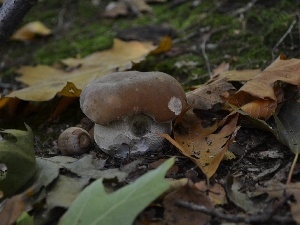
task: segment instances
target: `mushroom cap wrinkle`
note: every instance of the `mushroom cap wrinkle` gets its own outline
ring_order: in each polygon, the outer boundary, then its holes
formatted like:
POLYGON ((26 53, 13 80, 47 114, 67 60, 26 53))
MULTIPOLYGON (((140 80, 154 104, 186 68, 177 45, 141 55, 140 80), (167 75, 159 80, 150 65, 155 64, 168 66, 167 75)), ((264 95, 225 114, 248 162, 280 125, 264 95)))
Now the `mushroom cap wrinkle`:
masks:
POLYGON ((81 94, 80 99, 80 105, 82 110, 86 115, 88 117, 97 124, 106 125, 110 123, 111 121, 120 120, 128 116, 141 113, 151 116, 158 123, 170 122, 175 119, 178 114, 187 106, 185 94, 180 84, 176 79, 169 75, 161 72, 147 72, 129 71, 127 72, 118 72, 106 75, 97 79, 86 87, 81 94))

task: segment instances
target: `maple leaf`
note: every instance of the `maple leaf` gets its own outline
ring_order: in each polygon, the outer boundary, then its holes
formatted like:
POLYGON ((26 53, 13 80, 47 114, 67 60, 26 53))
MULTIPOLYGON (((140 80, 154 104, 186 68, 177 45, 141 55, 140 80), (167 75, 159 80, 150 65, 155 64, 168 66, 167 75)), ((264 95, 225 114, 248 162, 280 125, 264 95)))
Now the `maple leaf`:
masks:
POLYGON ((29 66, 22 66, 17 72, 22 75, 16 79, 21 82, 28 85, 26 88, 12 92, 5 97, 12 97, 30 101, 47 101, 53 98, 56 94, 60 94, 64 96, 75 97, 79 97, 82 89, 89 83, 95 79, 105 75, 116 70, 123 71, 131 68, 133 64, 142 61, 155 47, 151 42, 136 42, 138 41, 125 42, 115 38, 113 48, 103 51, 94 53, 84 58, 71 58, 62 60, 63 63, 73 69, 70 71, 62 70, 45 65, 39 65, 35 67, 29 66))

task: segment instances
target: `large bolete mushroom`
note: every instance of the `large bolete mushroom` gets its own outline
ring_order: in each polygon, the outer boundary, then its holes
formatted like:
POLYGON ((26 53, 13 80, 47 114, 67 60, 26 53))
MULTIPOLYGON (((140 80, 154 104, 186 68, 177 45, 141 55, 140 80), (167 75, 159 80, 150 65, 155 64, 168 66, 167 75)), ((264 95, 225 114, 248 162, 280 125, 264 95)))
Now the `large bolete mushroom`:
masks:
POLYGON ((161 133, 171 133, 171 123, 181 112, 187 105, 184 91, 178 81, 170 75, 160 72, 144 72, 130 71, 112 73, 95 80, 86 87, 81 94, 80 99, 80 106, 85 115, 95 122, 94 135, 95 143, 105 152, 115 157, 125 157, 130 154, 142 154, 150 150, 156 150, 163 144, 163 138, 158 135, 161 133))

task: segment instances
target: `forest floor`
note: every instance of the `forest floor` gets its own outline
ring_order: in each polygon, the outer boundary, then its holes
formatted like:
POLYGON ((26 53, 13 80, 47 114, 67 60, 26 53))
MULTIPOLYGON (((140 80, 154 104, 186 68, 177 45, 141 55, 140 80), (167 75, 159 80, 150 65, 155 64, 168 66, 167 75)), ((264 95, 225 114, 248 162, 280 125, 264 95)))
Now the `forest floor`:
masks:
MULTIPOLYGON (((34 21, 40 21, 53 31, 49 37, 41 37, 27 41, 16 41, 10 40, 0 50, 0 91, 4 96, 11 91, 24 87, 22 83, 16 81, 16 70, 25 65, 57 65, 60 60, 71 57, 85 57, 97 51, 108 49, 112 46, 115 37, 126 40, 150 41, 159 42, 158 37, 169 35, 172 39, 172 49, 157 55, 148 55, 145 60, 135 65, 132 69, 140 71, 160 71, 171 75, 179 81, 186 91, 209 80, 213 71, 225 62, 231 70, 264 69, 272 63, 281 53, 290 58, 300 58, 300 28, 299 1, 277 0, 241 0, 235 1, 213 0, 198 0, 149 1, 147 10, 131 8, 124 15, 107 17, 105 10, 110 1, 104 0, 54 0, 50 1, 39 1, 25 17, 21 25, 34 21), (164 33, 152 35, 139 30, 148 25, 155 26, 155 31, 164 33), (133 31, 127 29, 138 28, 133 31)), ((242 127, 238 132, 234 143, 228 149, 235 154, 236 160, 222 161, 216 173, 211 179, 211 184, 221 184, 226 192, 227 200, 217 205, 214 209, 204 213, 212 217, 206 224, 297 224, 293 219, 290 202, 294 202, 296 198, 289 195, 283 197, 278 193, 259 191, 257 187, 271 187, 274 180, 282 182, 286 179, 294 154, 270 133, 249 127, 242 127)), ((61 132, 67 128, 79 124, 84 115, 80 109, 78 101, 75 101, 53 119, 53 115, 60 100, 59 95, 50 101, 39 103, 38 110, 26 112, 28 102, 21 102, 15 107, 0 111, 0 127, 10 129, 24 129, 24 122, 33 128, 36 155, 42 157, 51 157, 61 155, 57 148, 57 140, 61 132)), ((142 166, 131 172, 126 181, 117 185, 118 187, 131 182, 152 168, 158 167, 152 163, 171 156, 177 156, 176 172, 168 176, 174 179, 188 178, 196 185, 207 179, 199 168, 188 158, 179 153, 174 146, 166 143, 163 151, 151 153, 138 157, 122 160, 109 157, 103 153, 94 145, 90 151, 90 154, 106 161, 104 169, 119 168, 128 163, 137 160, 142 160, 142 166)), ((173 222, 165 216, 161 198, 144 210, 136 220, 134 224, 200 224, 189 218, 173 222)), ((55 224, 58 218, 64 211, 55 211, 57 216, 47 220, 38 219, 37 224, 55 224)), ((295 182, 299 180, 300 169, 297 165, 293 175, 295 182)), ((193 205, 188 205, 184 210, 190 211, 195 210, 193 205)), ((195 217, 194 211, 186 217, 195 217)))

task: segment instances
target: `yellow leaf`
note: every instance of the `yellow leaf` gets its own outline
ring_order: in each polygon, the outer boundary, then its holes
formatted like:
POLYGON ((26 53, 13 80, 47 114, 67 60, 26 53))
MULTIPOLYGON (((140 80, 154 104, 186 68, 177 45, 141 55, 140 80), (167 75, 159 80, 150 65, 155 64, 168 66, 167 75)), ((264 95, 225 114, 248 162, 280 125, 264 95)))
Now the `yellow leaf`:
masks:
POLYGON ((114 40, 113 48, 100 52, 96 52, 82 59, 72 58, 62 60, 63 63, 70 67, 75 68, 70 71, 61 70, 45 65, 39 65, 35 67, 29 66, 21 67, 17 72, 23 75, 15 79, 28 85, 26 88, 12 92, 5 97, 15 97, 23 100, 32 101, 47 101, 53 98, 58 93, 64 96, 79 97, 81 91, 87 84, 100 77, 114 71, 123 71, 131 68, 133 64, 142 61, 155 47, 152 43, 135 41, 127 42, 116 39, 114 40))
POLYGON ((77 89, 76 87, 73 83, 69 82, 67 82, 67 85, 59 92, 57 93, 67 97, 76 97, 80 96, 81 90, 77 89))
POLYGON ((37 36, 47 36, 51 34, 51 30, 46 27, 45 25, 38 21, 34 21, 36 22, 31 22, 25 25, 19 29, 12 35, 11 39, 16 40, 20 40, 22 41, 27 40, 31 40, 35 38, 37 36))
POLYGON ((171 49, 172 45, 172 41, 171 37, 167 36, 163 37, 160 40, 158 47, 151 52, 151 54, 158 54, 169 51, 171 49))

